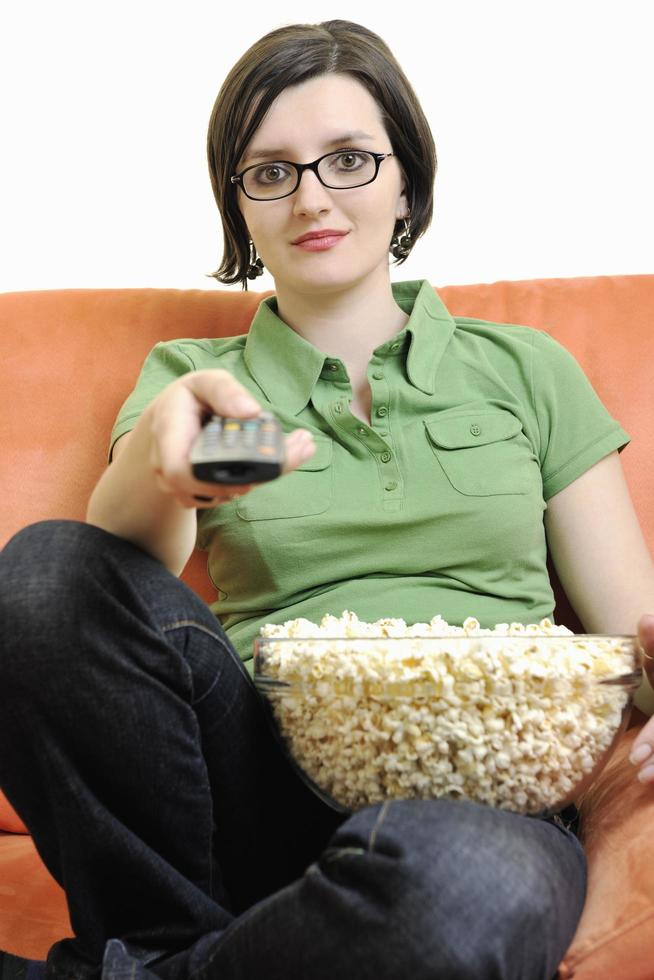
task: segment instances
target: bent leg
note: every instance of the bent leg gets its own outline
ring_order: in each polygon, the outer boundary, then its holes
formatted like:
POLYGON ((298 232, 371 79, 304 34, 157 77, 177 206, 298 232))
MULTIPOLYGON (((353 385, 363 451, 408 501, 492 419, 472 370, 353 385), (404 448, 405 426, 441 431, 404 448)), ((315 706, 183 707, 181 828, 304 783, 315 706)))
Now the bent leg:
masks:
POLYGON ((93 526, 73 521, 47 521, 25 528, 8 543, 0 556, 0 785, 30 831, 42 860, 65 891, 75 938, 54 944, 48 955, 48 974, 83 980, 98 976, 107 939, 121 937, 130 953, 147 962, 173 950, 184 949, 208 931, 224 929, 240 911, 299 875, 344 817, 326 807, 301 782, 274 739, 257 692, 215 616, 195 594, 153 558, 126 541, 93 526))
MULTIPOLYGON (((576 836, 550 821, 527 817, 465 801, 433 800, 399 800, 361 809, 336 830, 327 848, 298 880, 254 906, 220 934, 207 935, 181 957, 151 968, 163 980, 242 980, 263 976, 270 980, 306 977, 318 980, 399 980, 552 980, 577 928, 586 894, 586 856, 576 836)), ((112 943, 107 946, 102 980, 120 980, 130 963, 112 943)))

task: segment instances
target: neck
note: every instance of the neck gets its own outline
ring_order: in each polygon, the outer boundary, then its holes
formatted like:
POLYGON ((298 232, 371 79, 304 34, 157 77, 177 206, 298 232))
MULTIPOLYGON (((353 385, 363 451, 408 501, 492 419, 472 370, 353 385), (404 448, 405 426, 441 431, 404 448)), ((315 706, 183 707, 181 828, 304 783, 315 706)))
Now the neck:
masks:
POLYGON ((367 364, 374 349, 394 336, 407 324, 409 317, 398 305, 393 296, 387 267, 381 267, 370 275, 344 288, 334 287, 329 284, 317 288, 313 286, 305 291, 287 283, 276 283, 277 316, 301 336, 325 354, 342 360, 346 365, 363 367, 367 364))

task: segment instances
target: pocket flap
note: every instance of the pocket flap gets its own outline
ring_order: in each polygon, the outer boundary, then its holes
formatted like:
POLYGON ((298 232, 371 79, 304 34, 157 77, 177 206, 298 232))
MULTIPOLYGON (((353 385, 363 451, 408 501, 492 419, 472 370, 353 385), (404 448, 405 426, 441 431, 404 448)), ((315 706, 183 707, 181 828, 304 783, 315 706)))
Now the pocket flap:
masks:
POLYGON ((300 464, 296 469, 300 471, 315 471, 324 469, 332 462, 333 444, 331 440, 322 438, 317 438, 312 433, 315 446, 315 452, 311 457, 300 464))
POLYGON ((446 449, 473 447, 511 438, 521 431, 522 427, 520 419, 506 411, 482 412, 476 413, 467 413, 463 415, 452 415, 443 412, 443 418, 435 418, 423 420, 430 439, 437 446, 446 449))

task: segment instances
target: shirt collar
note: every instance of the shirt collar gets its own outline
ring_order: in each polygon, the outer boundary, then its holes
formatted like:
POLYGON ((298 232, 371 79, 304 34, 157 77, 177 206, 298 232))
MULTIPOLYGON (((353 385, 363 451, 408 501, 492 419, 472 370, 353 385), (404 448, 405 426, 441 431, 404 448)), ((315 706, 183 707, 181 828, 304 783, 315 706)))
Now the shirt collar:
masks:
MULTIPOLYGON (((270 402, 293 415, 299 414, 306 406, 327 361, 335 360, 311 344, 278 317, 276 296, 272 295, 262 300, 257 309, 246 338, 244 357, 247 368, 270 402)), ((410 317, 405 327, 392 338, 375 349, 374 354, 389 354, 391 346, 400 343, 406 354, 407 377, 412 385, 428 394, 435 393, 437 368, 456 326, 455 322, 430 282, 424 279, 391 283, 393 298, 410 317)))

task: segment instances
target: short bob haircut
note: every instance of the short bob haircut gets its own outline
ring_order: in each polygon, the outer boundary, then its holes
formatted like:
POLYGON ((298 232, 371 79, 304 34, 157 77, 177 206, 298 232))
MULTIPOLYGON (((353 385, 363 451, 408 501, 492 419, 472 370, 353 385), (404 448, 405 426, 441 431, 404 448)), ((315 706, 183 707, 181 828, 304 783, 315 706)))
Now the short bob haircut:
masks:
MULTIPOLYGON (((248 231, 238 206, 238 188, 229 179, 272 103, 283 90, 312 78, 331 73, 348 74, 363 84, 379 106, 388 136, 405 176, 412 244, 427 231, 433 215, 433 190, 437 166, 436 152, 432 133, 414 91, 388 46, 379 36, 359 24, 343 20, 331 20, 316 24, 297 24, 280 27, 266 34, 247 50, 229 72, 214 103, 208 127, 207 150, 211 184, 221 217, 224 235, 224 252, 221 267, 207 276, 225 284, 242 283, 242 289, 247 290, 247 272, 251 259, 248 231)), ((397 222, 394 233, 404 230, 403 222, 397 222)), ((405 260, 401 258, 394 261, 399 265, 405 260)))

